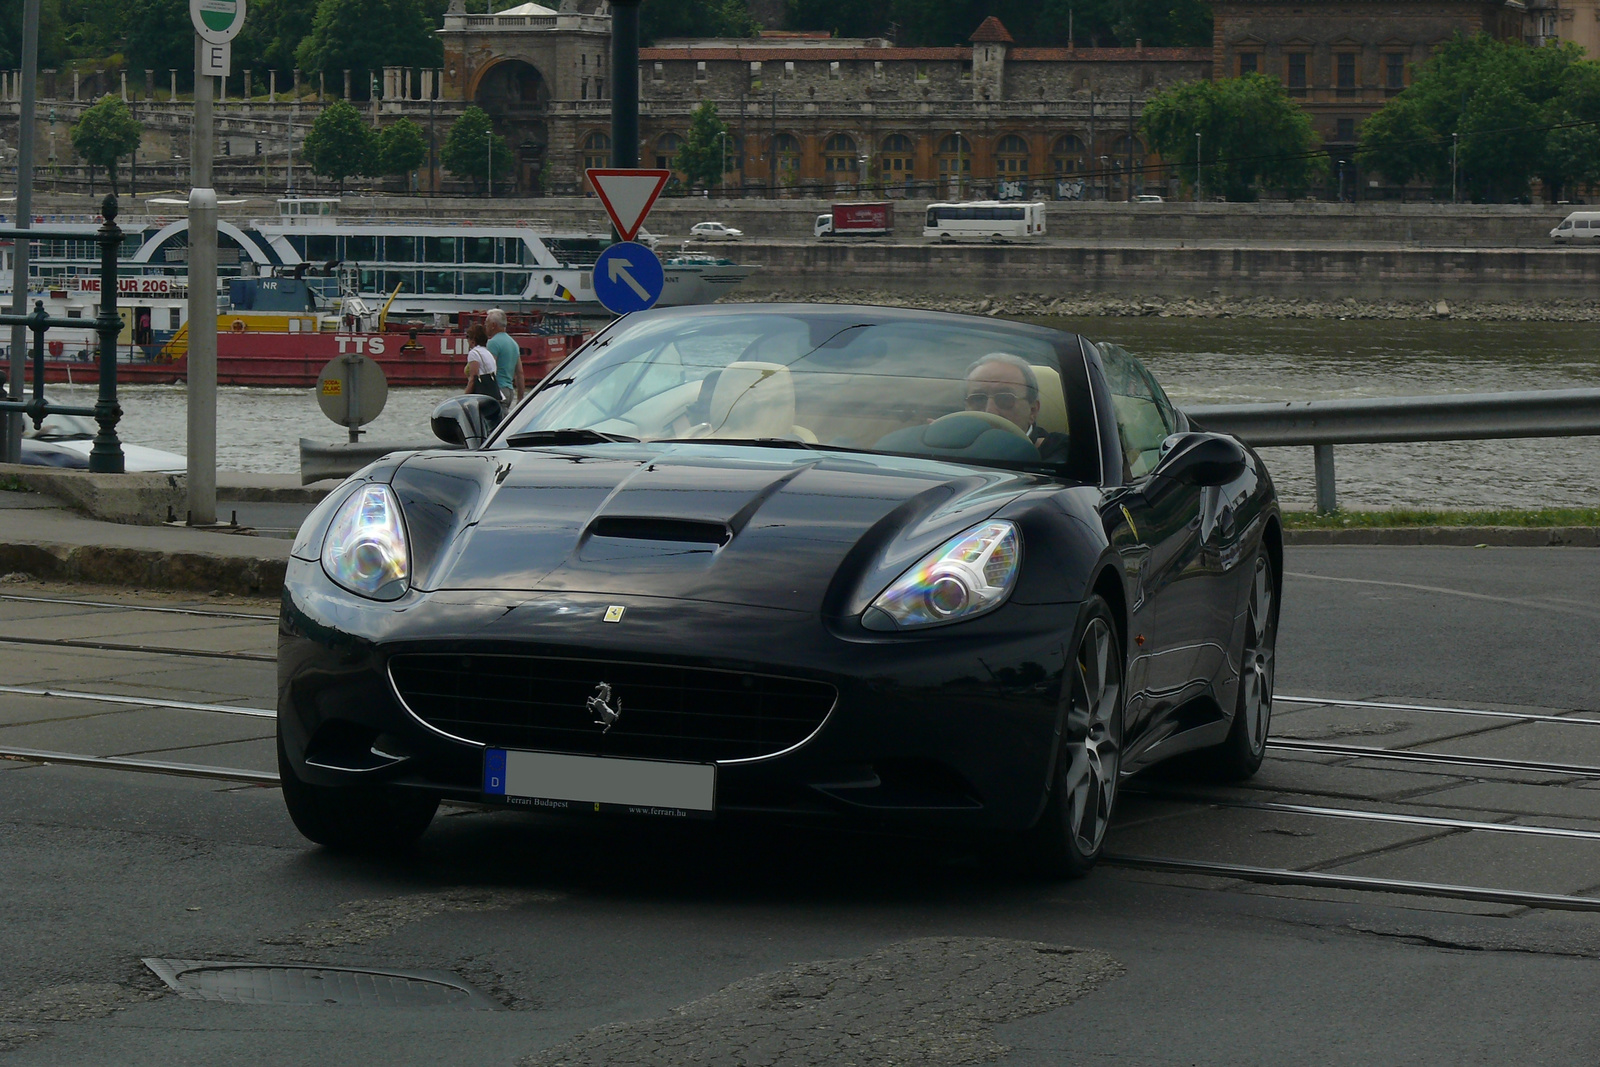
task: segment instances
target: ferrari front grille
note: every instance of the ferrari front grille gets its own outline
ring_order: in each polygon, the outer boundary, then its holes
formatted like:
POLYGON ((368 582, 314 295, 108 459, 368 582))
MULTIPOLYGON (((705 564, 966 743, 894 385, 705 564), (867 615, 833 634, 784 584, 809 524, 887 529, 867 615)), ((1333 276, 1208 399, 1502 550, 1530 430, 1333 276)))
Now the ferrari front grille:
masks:
POLYGON ((397 694, 413 714, 434 729, 461 739, 504 748, 706 762, 758 759, 796 747, 817 731, 835 704, 837 692, 829 683, 743 672, 642 663, 485 653, 401 653, 390 658, 389 671, 397 694))

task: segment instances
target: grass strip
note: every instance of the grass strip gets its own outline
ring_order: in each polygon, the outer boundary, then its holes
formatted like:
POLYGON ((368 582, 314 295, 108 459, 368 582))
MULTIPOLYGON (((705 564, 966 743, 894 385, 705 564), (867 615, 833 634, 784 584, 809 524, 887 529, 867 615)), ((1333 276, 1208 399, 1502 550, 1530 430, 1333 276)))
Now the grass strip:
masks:
POLYGON ((1283 516, 1286 529, 1394 528, 1415 527, 1581 527, 1600 526, 1600 508, 1544 508, 1538 509, 1459 510, 1433 510, 1399 509, 1364 511, 1340 510, 1326 514, 1304 511, 1284 511, 1283 516))

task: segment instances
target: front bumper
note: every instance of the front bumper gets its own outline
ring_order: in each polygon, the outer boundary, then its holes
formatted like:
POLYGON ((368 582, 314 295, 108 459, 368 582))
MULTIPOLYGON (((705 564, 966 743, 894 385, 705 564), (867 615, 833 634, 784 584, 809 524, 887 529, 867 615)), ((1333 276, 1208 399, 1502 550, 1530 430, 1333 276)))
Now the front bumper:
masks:
POLYGON ((1043 805, 1060 724, 1066 647, 1076 616, 1076 605, 1010 605, 972 622, 911 634, 872 634, 847 621, 836 625, 808 613, 662 598, 458 591, 410 595, 389 605, 363 600, 330 585, 315 562, 290 560, 280 621, 278 713, 284 750, 300 778, 325 787, 380 781, 425 789, 458 799, 480 800, 485 746, 446 736, 405 707, 388 673, 391 656, 418 651, 556 657, 748 672, 829 683, 838 697, 822 725, 800 745, 780 754, 717 764, 717 814, 766 813, 882 823, 935 820, 957 826, 1016 830, 1032 825, 1043 805), (621 623, 602 622, 608 606, 625 608, 621 623))

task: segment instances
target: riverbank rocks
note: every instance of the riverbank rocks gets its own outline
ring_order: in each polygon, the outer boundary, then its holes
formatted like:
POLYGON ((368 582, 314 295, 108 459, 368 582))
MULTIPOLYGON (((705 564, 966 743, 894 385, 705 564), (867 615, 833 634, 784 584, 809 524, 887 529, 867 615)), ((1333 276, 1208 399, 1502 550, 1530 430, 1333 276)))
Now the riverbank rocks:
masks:
MULTIPOLYGON (((1505 302, 1469 301, 1452 304, 1444 300, 1387 301, 1335 296, 1320 298, 1209 295, 1204 297, 1172 297, 1150 294, 1093 294, 1052 292, 1000 296, 937 294, 914 295, 867 289, 837 289, 822 297, 830 302, 855 303, 1020 318, 1131 317, 1305 319, 1437 320, 1533 322, 1600 322, 1600 300, 1586 299, 1505 302)), ((723 302, 772 300, 815 303, 820 295, 811 291, 735 292, 723 298, 723 302)))

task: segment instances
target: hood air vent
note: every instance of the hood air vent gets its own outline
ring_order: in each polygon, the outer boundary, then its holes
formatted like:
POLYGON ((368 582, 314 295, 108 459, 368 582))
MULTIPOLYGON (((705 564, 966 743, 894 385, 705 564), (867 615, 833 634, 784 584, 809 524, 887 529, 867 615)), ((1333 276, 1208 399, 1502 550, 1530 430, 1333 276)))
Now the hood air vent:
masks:
POLYGON ((650 517, 606 516, 594 520, 589 531, 591 536, 623 539, 702 544, 714 546, 724 546, 731 538, 731 531, 727 525, 718 522, 650 517))

